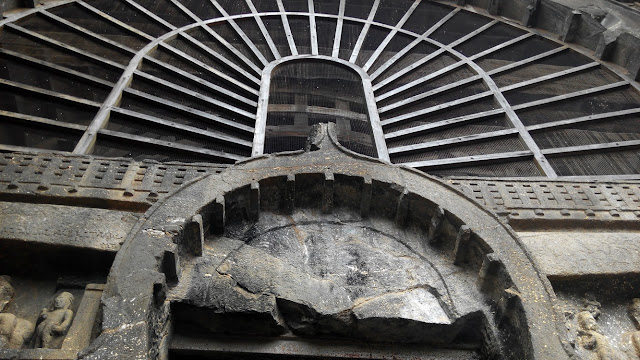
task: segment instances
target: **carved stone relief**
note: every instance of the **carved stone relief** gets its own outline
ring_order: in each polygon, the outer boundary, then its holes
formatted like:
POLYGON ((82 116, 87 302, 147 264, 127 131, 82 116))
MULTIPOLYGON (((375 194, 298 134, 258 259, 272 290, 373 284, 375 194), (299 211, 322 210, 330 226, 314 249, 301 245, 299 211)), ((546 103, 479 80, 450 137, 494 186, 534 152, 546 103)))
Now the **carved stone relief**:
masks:
POLYGON ((30 340, 34 331, 34 324, 11 313, 5 312, 5 310, 13 299, 15 292, 8 276, 2 276, 0 279, 0 349, 19 349, 30 340))
POLYGON ((74 297, 70 292, 62 292, 55 298, 50 306, 42 309, 38 318, 38 323, 35 335, 35 348, 55 348, 60 347, 69 328, 70 328, 74 314, 70 308, 73 305, 74 297))

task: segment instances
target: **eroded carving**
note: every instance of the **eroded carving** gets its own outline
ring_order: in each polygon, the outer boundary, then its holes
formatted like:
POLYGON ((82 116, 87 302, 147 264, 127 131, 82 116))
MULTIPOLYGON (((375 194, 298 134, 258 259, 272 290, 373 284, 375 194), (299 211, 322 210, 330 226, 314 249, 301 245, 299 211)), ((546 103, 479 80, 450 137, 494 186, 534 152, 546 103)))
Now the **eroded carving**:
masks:
POLYGON ((63 340, 70 326, 73 319, 73 311, 70 309, 73 303, 74 299, 73 295, 68 292, 63 292, 55 298, 51 307, 42 309, 38 320, 38 324, 36 329, 35 348, 56 348, 56 344, 63 340))
POLYGON ((15 291, 10 282, 10 278, 3 275, 0 279, 0 349, 21 349, 25 343, 27 343, 32 336, 34 331, 34 325, 29 321, 20 318, 13 314, 4 312, 15 295, 15 291))

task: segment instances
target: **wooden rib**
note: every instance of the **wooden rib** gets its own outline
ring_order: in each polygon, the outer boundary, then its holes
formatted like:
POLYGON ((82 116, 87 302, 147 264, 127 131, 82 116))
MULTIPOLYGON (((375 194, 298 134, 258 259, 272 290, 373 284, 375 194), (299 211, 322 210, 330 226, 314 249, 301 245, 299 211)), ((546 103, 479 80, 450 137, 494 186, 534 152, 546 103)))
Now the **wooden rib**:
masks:
POLYGON ((468 57, 471 60, 476 60, 492 53, 510 46, 516 44, 520 42, 536 35, 535 33, 530 32, 522 35, 518 37, 502 43, 478 53, 468 57))
POLYGON ((348 62, 355 63, 356 61, 367 34, 379 6, 380 0, 374 0, 374 3, 368 17, 366 22, 357 40, 350 58, 348 62))
POLYGON ((136 28, 131 26, 96 8, 88 4, 82 0, 76 0, 76 3, 81 6, 93 13, 99 17, 103 18, 124 29, 139 37, 148 41, 153 41, 154 37, 143 32, 136 28))
POLYGON ((0 152, 14 152, 37 153, 49 153, 53 152, 58 154, 69 155, 73 154, 69 152, 50 149, 37 148, 18 146, 12 145, 0 144, 0 152))
MULTIPOLYGON (((174 53, 179 55, 180 57, 193 64, 208 71, 214 75, 223 79, 226 81, 231 83, 240 88, 250 88, 247 86, 239 82, 228 75, 212 67, 176 48, 167 44, 165 48, 174 53)), ((125 1, 155 21, 171 30, 177 30, 177 27, 161 18, 133 0, 123 0, 125 1)), ((188 35, 184 37, 188 40, 198 43, 200 42, 188 35)))
POLYGON ((475 166, 487 163, 505 162, 525 159, 533 157, 533 153, 530 151, 519 151, 515 152, 500 153, 494 154, 478 155, 445 159, 423 161, 404 163, 400 164, 410 167, 424 169, 429 169, 464 166, 464 165, 475 166))
MULTIPOLYGON (((471 77, 449 84, 440 87, 402 100, 392 104, 383 107, 378 110, 382 113, 405 106, 420 100, 423 100, 434 95, 444 92, 449 91, 453 89, 481 79, 481 75, 476 75, 471 77)), ((500 88, 502 93, 517 89, 530 86, 566 76, 575 73, 587 70, 601 65, 595 61, 578 67, 565 70, 559 72, 536 78, 500 88)), ((375 100, 379 101, 389 97, 390 92, 380 96, 375 100)))
POLYGON ((309 15, 310 27, 310 33, 311 49, 312 55, 318 55, 318 46, 317 31, 315 15, 314 2, 313 0, 308 0, 309 15))
MULTIPOLYGON (((396 63, 399 59, 403 57, 412 49, 424 40, 417 38, 403 49, 391 58, 386 62, 372 74, 370 76, 372 81, 374 80, 383 73, 389 68, 396 63)), ((460 8, 455 8, 449 13, 441 19, 429 29, 423 33, 422 37, 427 37, 433 33, 445 23, 452 17, 460 11, 460 8)))
POLYGON ((261 32, 267 43, 273 55, 276 60, 281 58, 281 55, 278 50, 263 22, 261 17, 258 13, 257 10, 251 0, 245 0, 250 9, 259 28, 260 28, 261 32))
POLYGON ((36 66, 45 68, 50 71, 85 80, 91 83, 107 88, 112 88, 115 84, 106 80, 93 76, 68 68, 42 60, 35 58, 6 49, 0 48, 0 54, 2 54, 18 59, 23 62, 32 64, 36 66))
POLYGON ((378 47, 363 67, 364 71, 368 71, 391 41, 398 31, 406 22, 418 6, 422 0, 415 0, 411 7, 407 11, 404 15, 399 21, 396 25, 394 29, 390 32, 378 47))
POLYGON ((41 95, 45 97, 50 98, 73 104, 91 108, 98 108, 102 105, 97 102, 84 99, 73 96, 60 93, 54 91, 23 84, 0 78, 0 86, 5 86, 13 88, 19 91, 23 91, 36 94, 41 95))
POLYGON ((319 106, 280 104, 270 104, 268 112, 272 113, 275 112, 291 112, 302 113, 319 114, 358 120, 368 121, 368 115, 363 113, 359 113, 351 111, 345 111, 341 109, 328 108, 319 106))
POLYGON ((334 36, 334 42, 332 52, 332 57, 337 58, 339 55, 340 45, 344 20, 344 16, 346 3, 346 0, 340 0, 339 12, 337 20, 336 29, 334 36))
MULTIPOLYGON (((228 75, 224 72, 216 69, 206 64, 199 60, 192 57, 180 50, 174 47, 161 45, 171 52, 183 58, 195 66, 203 69, 217 77, 238 88, 253 94, 257 95, 257 90, 234 78, 228 75)), ((153 57, 149 56, 146 56, 146 60, 149 60, 153 57)))
POLYGON ((402 100, 383 107, 379 108, 379 112, 382 113, 407 106, 418 101, 423 100, 432 96, 442 93, 447 92, 462 86, 467 85, 471 83, 476 82, 482 79, 481 75, 477 75, 467 78, 463 79, 456 82, 439 87, 434 89, 402 100))
POLYGON ((104 44, 110 47, 128 55, 134 55, 136 51, 124 45, 112 40, 108 38, 95 33, 87 29, 69 21, 51 13, 45 10, 41 11, 42 16, 43 15, 65 27, 74 31, 84 37, 88 37, 94 41, 100 43, 104 44))
POLYGON ((535 56, 524 59, 501 67, 493 70, 488 71, 485 73, 489 76, 492 76, 502 72, 504 72, 518 68, 545 58, 559 53, 563 51, 569 49, 565 46, 559 47, 537 55, 535 56))
POLYGON ((172 101, 149 94, 130 88, 126 88, 125 92, 136 96, 137 97, 147 100, 179 112, 185 113, 185 114, 206 120, 232 129, 239 130, 250 133, 253 133, 253 128, 213 114, 186 106, 172 101))
MULTIPOLYGON (((153 37, 128 25, 93 7, 80 1, 79 3, 96 15, 106 19, 128 31, 133 33, 147 40, 152 41, 153 37)), ((117 48, 121 50, 135 54, 136 51, 128 48, 105 37, 95 34, 94 35, 95 39, 117 48)), ((223 57, 195 39, 192 38, 188 35, 184 34, 183 36, 199 47, 206 51, 218 59, 222 59, 223 57)), ((188 61, 195 59, 186 53, 182 52, 167 44, 161 42, 161 46, 172 52, 176 55, 188 61)), ((247 72, 241 69, 231 62, 225 59, 225 64, 231 63, 234 70, 246 77, 255 82, 259 82, 257 78, 248 75, 247 72)), ((77 25, 71 28, 82 33, 89 33, 89 31, 77 25)), ((174 26, 172 25, 165 22, 165 26, 174 26)), ((183 76, 183 73, 179 73, 178 76, 183 76)), ((165 21, 163 20, 158 18, 158 21, 165 21)), ((210 71, 209 67, 204 69, 210 71)))
MULTIPOLYGON (((495 46, 482 52, 468 58, 473 61, 497 51, 522 41, 530 37, 536 35, 532 33, 528 33, 519 37, 506 42, 495 46)), ((376 91, 417 68, 433 58, 433 57, 429 58, 424 58, 410 67, 408 67, 381 82, 374 87, 376 91)), ((464 61, 459 61, 448 71, 452 71, 465 63, 464 61)), ((437 52, 437 56, 446 50, 440 49, 441 51, 437 52)), ((418 42, 422 41, 420 38, 418 42)))
POLYGON ((557 157, 571 155, 580 155, 589 153, 610 151, 617 150, 617 151, 627 149, 640 147, 640 140, 631 140, 629 141, 622 141, 606 143, 595 144, 557 148, 545 149, 541 151, 547 156, 552 156, 557 157))
POLYGON ((195 154, 204 155, 213 158, 220 159, 224 159, 228 161, 237 161, 245 158, 244 157, 233 154, 224 153, 224 152, 200 148, 195 147, 172 142, 170 142, 154 139, 104 129, 100 129, 99 134, 104 136, 150 145, 195 154))
POLYGON ((570 99, 598 93, 615 89, 628 86, 629 82, 625 81, 616 82, 616 83, 595 87, 597 88, 592 88, 561 95, 539 100, 526 103, 518 105, 512 106, 513 110, 521 110, 539 106, 570 99))
POLYGON ((280 12, 281 12, 281 18, 286 36, 292 55, 298 55, 298 51, 292 34, 290 26, 282 0, 277 0, 277 4, 280 12))
MULTIPOLYGON (((414 63, 393 74, 393 75, 378 83, 372 89, 377 92, 377 91, 400 78, 439 56, 446 52, 446 49, 440 48, 431 53, 414 63)), ((460 60, 457 64, 457 66, 461 66, 464 63, 460 60)), ((443 75, 444 73, 440 74, 443 75)))
POLYGON ((505 129, 496 131, 470 135, 434 141, 423 143, 389 148, 389 153, 390 155, 437 149, 441 148, 486 141, 495 140, 511 136, 518 135, 518 131, 515 129, 505 129))
MULTIPOLYGON (((264 56, 248 37, 244 31, 240 27, 236 22, 236 21, 232 19, 228 19, 227 21, 241 38, 254 54, 262 64, 264 67, 269 63, 264 56)), ((229 15, 225 9, 215 0, 209 0, 224 17, 229 17, 229 15)))
POLYGON ((251 148, 252 143, 248 141, 228 135, 223 133, 206 130, 159 118, 153 116, 122 108, 114 107, 111 111, 129 118, 131 118, 157 125, 164 126, 168 128, 175 129, 196 137, 202 137, 237 146, 251 148))
POLYGON ((44 10, 72 3, 76 0, 65 0, 63 1, 56 1, 38 6, 34 8, 26 9, 22 11, 11 14, 6 13, 6 18, 0 19, 0 28, 9 23, 17 21, 26 18, 35 14, 44 9, 44 10))
MULTIPOLYGON (((233 98, 237 100, 247 104, 253 106, 255 102, 236 93, 228 90, 218 85, 212 83, 199 77, 187 72, 172 65, 165 63, 154 58, 149 56, 145 55, 144 60, 155 64, 163 68, 189 80, 193 83, 201 85, 214 91, 219 93, 226 94, 234 94, 233 98)), ((252 94, 256 91, 253 88, 251 92, 252 94)))
MULTIPOLYGON (((454 47, 471 39, 494 25, 499 21, 494 20, 490 22, 448 45, 448 47, 454 47)), ((407 90, 415 86, 425 82, 432 79, 434 77, 423 77, 403 86, 392 91, 384 94, 385 98, 402 92, 407 90)), ((439 71, 440 76, 452 71, 457 68, 466 63, 467 62, 463 60, 453 64, 443 69, 448 69, 444 72, 439 71)), ((498 46, 494 47, 498 49, 498 46)), ((389 83, 386 80, 385 83, 389 83)))
POLYGON ((572 68, 540 77, 518 83, 500 88, 500 92, 506 92, 521 88, 530 86, 544 82, 564 77, 565 76, 590 69, 601 66, 599 62, 593 62, 584 65, 572 68))
POLYGON ((45 36, 11 23, 7 23, 5 27, 42 42, 44 42, 67 52, 73 53, 95 62, 103 64, 119 70, 125 69, 124 65, 115 62, 77 48, 45 36))
POLYGON ((463 105, 468 103, 476 101, 492 96, 494 93, 491 91, 486 91, 481 93, 440 104, 424 109, 406 114, 401 115, 382 121, 381 123, 383 127, 389 125, 401 123, 410 120, 419 116, 424 116, 429 114, 433 114, 444 110, 463 105))
POLYGON ((590 115, 571 119, 556 121, 540 124, 529 126, 527 126, 527 131, 532 132, 540 131, 570 126, 576 124, 584 123, 594 121, 599 121, 618 117, 622 117, 635 114, 640 114, 640 108, 631 109, 618 111, 599 114, 590 115))
MULTIPOLYGON (((130 48, 109 39, 103 36, 94 33, 86 29, 45 11, 43 14, 71 29, 85 36, 89 36, 97 42, 101 42, 109 46, 133 56, 138 52, 130 48)), ((185 53, 172 47, 168 46, 168 50, 172 50, 175 54, 193 63, 197 66, 206 69, 215 75, 246 91, 253 92, 257 95, 257 90, 253 89, 225 74, 207 65, 185 53)), ((233 98, 238 98, 242 101, 251 101, 235 93, 227 90, 219 86, 214 85, 215 90, 220 93, 224 94, 233 98)), ((150 81, 159 82, 160 80, 154 77, 150 78, 150 81)), ((160 62, 160 60, 154 59, 153 62, 160 62)), ((167 86, 167 83, 161 84, 167 86)))
POLYGON ((13 112, 10 111, 0 110, 0 118, 7 119, 11 121, 29 123, 43 125, 51 127, 62 128, 74 131, 78 131, 82 132, 86 130, 86 126, 81 125, 72 123, 67 123, 55 120, 13 112))
MULTIPOLYGON (((167 81, 137 70, 134 74, 149 81, 159 84, 166 88, 174 91, 178 91, 187 96, 204 102, 214 106, 214 107, 226 110, 246 118, 251 119, 255 119, 255 114, 238 108, 220 100, 217 100, 192 90, 167 81)), ((257 102, 254 102, 254 103, 257 108, 257 102)), ((228 95, 231 97, 233 92, 228 95)))
MULTIPOLYGON (((215 58, 238 73, 248 78, 252 81, 256 82, 258 79, 248 73, 232 61, 219 54, 209 47, 205 45, 185 32, 181 32, 181 35, 190 42, 201 49, 210 54, 215 58)), ((199 27, 213 37, 257 73, 260 73, 260 69, 251 61, 247 58, 207 25, 201 24, 199 27)), ((203 23, 202 19, 177 0, 169 0, 178 8, 189 17, 193 19, 197 23, 203 23)))
POLYGON ((469 123, 500 114, 504 114, 504 109, 496 109, 482 112, 439 121, 393 132, 385 134, 385 139, 392 141, 401 139, 419 134, 437 131, 448 128, 459 126, 466 123, 469 123))

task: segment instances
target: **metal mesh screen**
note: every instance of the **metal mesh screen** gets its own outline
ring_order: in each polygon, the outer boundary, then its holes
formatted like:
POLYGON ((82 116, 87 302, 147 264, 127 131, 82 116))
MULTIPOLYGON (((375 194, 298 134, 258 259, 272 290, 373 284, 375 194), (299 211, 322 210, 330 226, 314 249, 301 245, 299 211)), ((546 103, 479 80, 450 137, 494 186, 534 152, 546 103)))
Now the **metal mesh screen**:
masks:
POLYGON ((315 61, 300 61, 284 64, 274 70, 272 75, 265 141, 265 152, 288 151, 302 149, 312 125, 325 122, 335 122, 339 141, 346 147, 354 151, 371 156, 376 156, 375 146, 372 137, 372 131, 366 111, 366 102, 360 76, 348 69, 332 63, 315 61))

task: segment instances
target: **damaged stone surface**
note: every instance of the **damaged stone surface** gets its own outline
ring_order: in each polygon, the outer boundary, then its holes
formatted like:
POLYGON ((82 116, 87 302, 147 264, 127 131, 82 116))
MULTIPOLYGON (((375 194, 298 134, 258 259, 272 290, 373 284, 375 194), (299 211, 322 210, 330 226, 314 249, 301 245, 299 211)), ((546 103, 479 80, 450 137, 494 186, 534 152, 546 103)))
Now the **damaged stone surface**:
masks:
MULTIPOLYGON (((209 238, 205 255, 184 266, 188 275, 174 291, 177 327, 199 326, 204 331, 226 334, 255 334, 267 336, 287 332, 302 336, 343 336, 380 341, 436 343, 449 343, 459 330, 455 327, 447 328, 461 317, 482 308, 479 291, 467 290, 465 299, 457 297, 455 302, 466 303, 462 315, 452 299, 441 268, 451 274, 455 267, 424 248, 422 237, 415 233, 394 231, 394 225, 386 222, 362 222, 343 216, 324 216, 311 211, 299 211, 290 216, 263 212, 258 223, 244 223, 228 227, 224 238, 209 238), (254 317, 250 328, 237 320, 248 314, 254 317), (380 326, 389 327, 394 321, 398 322, 396 331, 379 331, 380 326), (186 299, 179 299, 185 285, 189 288, 186 299), (192 305, 186 308, 181 303, 192 305)), ((473 274, 466 274, 468 283, 473 283, 473 274)))
POLYGON ((206 356, 208 339, 223 340, 230 336, 246 339, 288 339, 294 344, 305 339, 352 339, 358 347, 370 342, 393 345, 402 342, 457 350, 469 357, 517 359, 568 359, 573 351, 560 335, 564 325, 552 306, 552 290, 544 275, 539 273, 516 236, 491 213, 440 181, 413 170, 387 164, 349 152, 338 146, 334 135, 326 125, 319 129, 327 135, 314 142, 317 150, 258 157, 235 165, 219 174, 196 181, 154 205, 136 225, 116 256, 103 297, 102 334, 80 355, 84 359, 126 358, 180 356, 196 350, 206 356), (185 231, 200 214, 205 238, 201 252, 193 250, 193 230, 185 231), (172 339, 190 339, 188 349, 174 343, 172 339))

